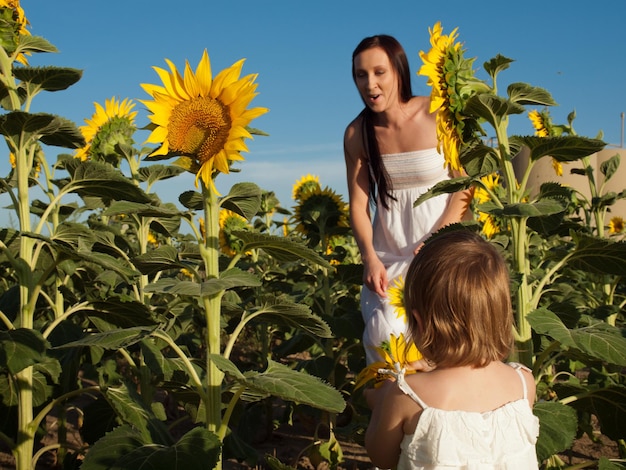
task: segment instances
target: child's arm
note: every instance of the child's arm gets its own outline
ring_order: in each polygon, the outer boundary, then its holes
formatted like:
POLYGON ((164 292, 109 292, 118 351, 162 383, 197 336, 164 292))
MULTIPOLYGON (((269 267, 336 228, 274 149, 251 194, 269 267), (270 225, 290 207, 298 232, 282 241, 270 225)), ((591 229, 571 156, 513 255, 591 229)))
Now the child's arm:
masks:
POLYGON ((388 380, 380 388, 373 390, 368 390, 366 398, 369 405, 372 409, 372 416, 365 435, 365 447, 373 464, 380 468, 392 468, 397 465, 400 452, 400 444, 404 436, 403 426, 404 420, 402 410, 407 408, 403 405, 408 397, 402 393, 394 382, 388 380))

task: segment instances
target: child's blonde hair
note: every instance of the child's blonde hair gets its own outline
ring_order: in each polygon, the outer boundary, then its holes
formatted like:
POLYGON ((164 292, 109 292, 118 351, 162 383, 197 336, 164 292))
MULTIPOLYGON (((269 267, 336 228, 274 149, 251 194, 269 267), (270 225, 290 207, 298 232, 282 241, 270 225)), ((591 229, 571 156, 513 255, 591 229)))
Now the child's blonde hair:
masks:
POLYGON ((450 367, 470 365, 480 367, 494 360, 504 360, 510 352, 513 342, 513 323, 508 270, 503 258, 494 246, 475 233, 468 230, 459 230, 435 236, 424 245, 412 262, 407 273, 404 296, 411 338, 425 358, 436 363, 437 367, 450 367))

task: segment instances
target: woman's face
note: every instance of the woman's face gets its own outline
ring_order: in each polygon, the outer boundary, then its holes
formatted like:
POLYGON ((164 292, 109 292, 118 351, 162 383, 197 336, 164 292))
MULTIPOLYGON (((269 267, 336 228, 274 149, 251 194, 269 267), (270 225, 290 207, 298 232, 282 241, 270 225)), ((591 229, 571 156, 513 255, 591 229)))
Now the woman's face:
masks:
POLYGON ((399 103, 398 84, 397 74, 390 61, 385 51, 379 47, 375 47, 366 50, 358 54, 354 60, 354 66, 356 85, 366 105, 376 112, 382 112, 399 103))

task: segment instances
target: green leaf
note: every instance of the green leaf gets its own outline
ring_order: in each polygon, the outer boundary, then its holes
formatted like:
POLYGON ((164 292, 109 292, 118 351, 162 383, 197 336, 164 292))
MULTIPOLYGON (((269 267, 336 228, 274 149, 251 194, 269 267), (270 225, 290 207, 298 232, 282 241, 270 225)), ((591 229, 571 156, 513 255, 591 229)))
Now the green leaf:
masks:
POLYGON ((127 424, 116 428, 97 441, 90 448, 81 466, 82 470, 109 470, 116 468, 115 463, 123 456, 128 454, 137 448, 141 447, 144 443, 141 433, 127 424))
POLYGON ((258 212, 262 202, 262 191, 255 183, 236 183, 231 189, 228 195, 220 200, 220 205, 222 208, 230 210, 242 216, 248 220, 251 220, 258 212))
POLYGON ((470 177, 479 178, 483 176, 492 174, 498 171, 500 166, 499 160, 493 148, 487 145, 480 143, 464 150, 460 156, 460 163, 470 177))
POLYGON ((244 385, 257 391, 267 393, 285 400, 307 405, 334 413, 340 413, 345 408, 346 404, 340 392, 331 386, 323 382, 318 378, 301 371, 296 371, 276 362, 269 360, 267 370, 261 373, 255 372, 245 372, 245 380, 235 378, 244 385))
POLYGON ((107 199, 132 201, 142 203, 150 203, 151 199, 144 191, 110 165, 104 163, 88 160, 82 162, 77 160, 73 162, 65 162, 65 166, 68 172, 72 175, 72 179, 68 185, 63 189, 68 192, 73 192, 79 195, 83 198, 88 197, 99 197, 107 199))
POLYGON ((568 136, 549 137, 529 136, 517 136, 513 139, 517 144, 525 146, 530 149, 530 160, 535 161, 543 157, 549 156, 561 162, 566 162, 575 161, 602 150, 606 144, 600 140, 568 135, 568 136))
POLYGON ((185 281, 174 278, 161 278, 156 281, 146 286, 144 290, 147 292, 176 295, 186 295, 196 297, 201 297, 201 286, 199 283, 191 281, 185 281))
POLYGON ((620 164, 620 160, 621 158, 619 153, 617 153, 607 160, 602 162, 600 166, 600 171, 605 177, 605 182, 611 179, 618 169, 620 164))
POLYGON ((308 261, 327 268, 333 268, 330 264, 316 252, 307 247, 301 242, 267 234, 248 231, 234 231, 233 234, 245 242, 241 251, 244 252, 254 249, 262 249, 279 262, 300 261, 308 261))
POLYGON ((28 367, 44 361, 46 358, 46 352, 48 344, 39 331, 23 328, 13 329, 15 330, 4 331, 0 331, 0 368, 7 371, 13 375, 22 370, 28 367))
POLYGON ((513 83, 508 86, 507 90, 510 100, 515 103, 522 105, 528 105, 551 106, 557 105, 548 91, 542 88, 532 86, 526 83, 516 82, 518 83, 513 83))
POLYGON ((572 408, 562 404, 553 402, 539 402, 534 405, 533 412, 539 418, 540 424, 540 430, 536 448, 539 462, 544 460, 571 447, 577 430, 577 418, 576 413, 572 408))
POLYGON ((37 36, 25 35, 19 35, 19 44, 17 50, 20 53, 32 52, 33 53, 53 53, 58 52, 58 49, 48 41, 42 37, 37 36))
POLYGON ((161 271, 175 269, 179 270, 188 266, 178 260, 178 250, 174 247, 170 245, 162 245, 153 250, 133 258, 132 261, 136 268, 144 275, 152 274, 161 271))
POLYGON ((323 321, 320 317, 312 313, 309 307, 303 304, 287 303, 280 303, 278 304, 266 304, 256 309, 254 313, 262 315, 263 321, 272 320, 287 324, 291 326, 305 331, 318 337, 325 338, 334 338, 333 333, 327 323, 323 321))
POLYGON ((414 202, 413 207, 416 207, 427 200, 440 195, 453 193, 471 188, 476 181, 476 178, 463 176, 441 181, 437 183, 425 193, 418 197, 418 199, 414 202))
POLYGON ((580 234, 572 233, 572 238, 576 243, 576 247, 569 257, 568 264, 575 269, 583 271, 605 274, 611 274, 619 276, 626 276, 626 242, 622 241, 617 242, 607 239, 580 234))
POLYGON ((123 301, 112 297, 104 301, 95 301, 90 303, 89 307, 77 311, 76 314, 82 314, 88 317, 101 332, 108 331, 120 328, 129 328, 139 326, 145 326, 147 327, 156 325, 155 321, 152 317, 151 311, 148 306, 141 302, 135 301, 123 301))
POLYGON ((499 54, 495 55, 497 56, 488 61, 484 62, 483 67, 488 74, 492 77, 497 76, 501 72, 509 68, 510 64, 515 61, 499 54))
POLYGON ((626 434, 626 388, 622 385, 613 385, 606 388, 595 390, 581 390, 580 396, 569 405, 574 408, 580 413, 593 414, 598 418, 602 434, 613 440, 617 441, 623 438, 626 434))
MULTIPOLYGON (((531 203, 517 203, 505 205, 501 211, 501 215, 511 217, 542 217, 557 214, 563 212, 566 208, 564 204, 557 200, 553 199, 544 199, 531 203)), ((493 212, 497 214, 497 210, 493 212)))
POLYGON ((74 68, 46 67, 17 67, 13 72, 16 78, 24 82, 27 82, 30 86, 48 91, 57 91, 64 90, 71 86, 75 83, 79 81, 82 75, 82 71, 74 68))
POLYGON ((125 214, 135 214, 142 217, 181 217, 181 212, 174 208, 176 207, 158 206, 150 204, 128 201, 115 201, 102 213, 106 216, 113 216, 125 214))
POLYGON ((159 181, 161 181, 175 177, 186 171, 179 167, 171 165, 153 164, 151 165, 142 166, 138 171, 139 180, 142 182, 147 182, 150 186, 159 181))
POLYGON ((0 133, 11 139, 15 144, 24 146, 31 145, 38 140, 47 145, 59 146, 69 148, 79 148, 85 145, 85 141, 83 135, 73 122, 55 115, 40 113, 28 113, 20 111, 14 111, 0 116, 0 133))
POLYGON ((225 290, 237 287, 257 287, 261 285, 261 280, 255 275, 249 272, 243 271, 238 268, 232 268, 221 273, 219 278, 209 279, 203 282, 201 288, 201 295, 206 296, 206 295, 210 296, 225 290))
POLYGON ((486 93, 471 96, 465 105, 464 112, 477 118, 482 118, 491 124, 494 128, 498 128, 501 120, 505 117, 511 114, 520 114, 525 111, 524 107, 498 96, 486 93))
POLYGON ((179 197, 179 202, 186 208, 192 210, 202 210, 204 205, 204 200, 201 193, 194 191, 187 191, 182 193, 179 197))
POLYGON ((144 338, 150 335, 154 328, 141 326, 119 330, 115 330, 99 333, 88 334, 84 338, 57 346, 52 349, 59 349, 75 347, 90 346, 98 346, 105 349, 114 350, 130 346, 139 342, 144 338))
POLYGON ((620 329, 602 322, 598 322, 586 327, 569 330, 556 314, 545 308, 540 308, 530 313, 527 318, 533 329, 538 333, 548 335, 566 347, 577 349, 592 357, 615 365, 626 366, 626 340, 620 329))

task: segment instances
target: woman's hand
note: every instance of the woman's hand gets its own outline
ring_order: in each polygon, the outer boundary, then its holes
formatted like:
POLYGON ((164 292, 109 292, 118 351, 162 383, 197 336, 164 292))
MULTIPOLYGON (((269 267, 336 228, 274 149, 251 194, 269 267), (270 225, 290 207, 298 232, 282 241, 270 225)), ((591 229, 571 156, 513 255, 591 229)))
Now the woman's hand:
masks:
POLYGON ((364 262, 364 275, 363 282, 370 290, 376 293, 383 298, 387 296, 386 292, 388 285, 387 272, 385 267, 378 257, 374 257, 373 259, 367 262, 364 262))

